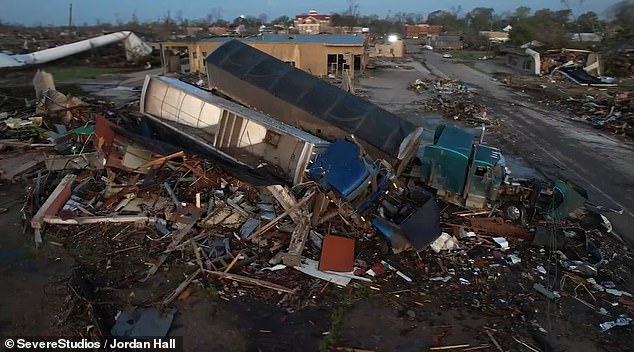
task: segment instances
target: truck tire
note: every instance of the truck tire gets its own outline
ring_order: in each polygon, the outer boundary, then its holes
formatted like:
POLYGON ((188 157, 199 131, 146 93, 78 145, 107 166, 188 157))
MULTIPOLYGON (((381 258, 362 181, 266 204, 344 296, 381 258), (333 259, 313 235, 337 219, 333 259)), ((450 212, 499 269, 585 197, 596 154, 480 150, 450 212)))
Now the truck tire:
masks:
POLYGON ((526 217, 526 209, 521 203, 517 202, 507 202, 502 207, 503 217, 508 220, 514 223, 521 224, 523 223, 526 217))

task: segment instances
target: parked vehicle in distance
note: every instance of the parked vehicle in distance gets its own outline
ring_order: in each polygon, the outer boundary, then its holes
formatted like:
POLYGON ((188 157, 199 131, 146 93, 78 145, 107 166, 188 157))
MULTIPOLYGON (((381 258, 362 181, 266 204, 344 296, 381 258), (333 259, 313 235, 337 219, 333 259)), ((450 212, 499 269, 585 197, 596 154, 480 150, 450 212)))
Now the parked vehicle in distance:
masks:
POLYGON ((441 56, 444 58, 445 58, 449 59, 454 57, 449 53, 445 53, 441 56))
POLYGON ((433 50, 433 47, 430 45, 423 45, 423 49, 428 50, 433 50))

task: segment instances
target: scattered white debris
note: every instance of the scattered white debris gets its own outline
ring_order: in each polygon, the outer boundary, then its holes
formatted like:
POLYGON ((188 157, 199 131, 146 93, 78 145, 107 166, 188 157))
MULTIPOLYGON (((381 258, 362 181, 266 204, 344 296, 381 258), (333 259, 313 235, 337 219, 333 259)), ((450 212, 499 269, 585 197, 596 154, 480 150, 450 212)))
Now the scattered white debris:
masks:
POLYGON ((508 249, 510 248, 509 245, 508 241, 505 238, 501 237, 495 237, 493 238, 492 238, 495 242, 499 244, 503 251, 508 249))
POLYGON ((624 295, 629 297, 633 297, 633 295, 627 292, 615 289, 613 289, 609 288, 605 290, 606 292, 619 297, 624 295))
POLYGON ((458 245, 458 241, 456 237, 443 232, 440 237, 438 237, 435 241, 431 243, 430 247, 437 253, 438 253, 444 250, 450 250, 457 249, 458 245))
POLYGON ((508 254, 507 261, 512 265, 513 265, 521 262, 521 258, 518 256, 514 254, 510 254, 509 256, 508 254))

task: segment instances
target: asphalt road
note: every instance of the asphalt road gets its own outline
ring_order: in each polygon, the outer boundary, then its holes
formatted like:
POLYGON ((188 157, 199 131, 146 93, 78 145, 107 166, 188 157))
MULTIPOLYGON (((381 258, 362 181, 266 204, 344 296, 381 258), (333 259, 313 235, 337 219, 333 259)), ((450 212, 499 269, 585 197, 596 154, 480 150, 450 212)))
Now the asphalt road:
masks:
POLYGON ((490 76, 464 64, 458 63, 451 59, 444 59, 439 53, 419 50, 418 45, 408 45, 408 51, 413 59, 424 63, 426 68, 439 77, 464 81, 475 89, 488 107, 488 112, 497 118, 502 118, 507 141, 513 145, 514 151, 526 158, 532 165, 550 176, 556 171, 577 181, 587 189, 591 201, 597 204, 621 207, 624 214, 604 213, 611 221, 615 232, 629 243, 634 245, 634 143, 597 130, 585 124, 571 120, 561 112, 547 109, 548 107, 525 94, 513 90, 494 80, 490 76))

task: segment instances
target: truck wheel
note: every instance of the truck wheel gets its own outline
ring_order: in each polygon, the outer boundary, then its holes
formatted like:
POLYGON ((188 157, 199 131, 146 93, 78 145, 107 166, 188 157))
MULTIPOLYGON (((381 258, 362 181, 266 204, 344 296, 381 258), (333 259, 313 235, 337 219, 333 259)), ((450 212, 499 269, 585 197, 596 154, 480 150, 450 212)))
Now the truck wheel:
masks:
POLYGON ((522 223, 524 220, 526 215, 526 211, 525 207, 521 204, 517 202, 510 202, 506 203, 502 206, 502 210, 504 218, 511 221, 515 223, 522 223))

